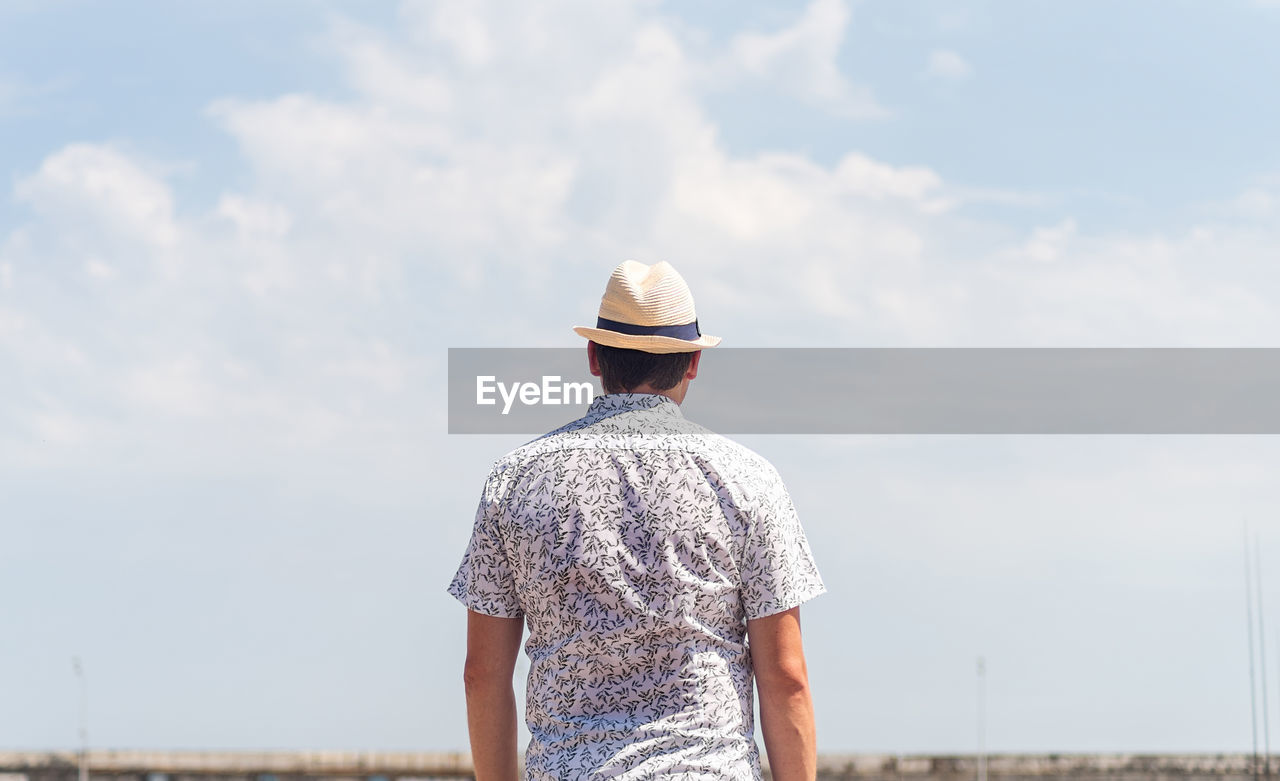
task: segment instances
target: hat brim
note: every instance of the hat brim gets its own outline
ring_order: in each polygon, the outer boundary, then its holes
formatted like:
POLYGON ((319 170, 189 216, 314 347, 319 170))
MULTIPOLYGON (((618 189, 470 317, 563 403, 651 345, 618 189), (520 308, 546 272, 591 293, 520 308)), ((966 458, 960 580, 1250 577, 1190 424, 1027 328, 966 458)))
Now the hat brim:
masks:
POLYGON ((658 354, 693 352, 717 346, 721 341, 720 337, 702 334, 697 340, 684 340, 672 337, 653 335, 630 335, 604 329, 580 326, 576 326, 572 329, 579 335, 599 344, 612 347, 631 349, 658 354))

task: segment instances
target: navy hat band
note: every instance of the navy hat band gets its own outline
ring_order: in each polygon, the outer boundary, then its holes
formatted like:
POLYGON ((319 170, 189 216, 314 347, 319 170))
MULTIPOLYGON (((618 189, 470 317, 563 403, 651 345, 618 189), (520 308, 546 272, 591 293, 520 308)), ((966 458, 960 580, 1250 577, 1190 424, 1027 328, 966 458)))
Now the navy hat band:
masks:
POLYGON ((690 323, 678 325, 650 326, 636 325, 607 319, 602 317, 597 320, 596 328, 629 335, 653 335, 670 337, 690 341, 696 340, 700 335, 697 320, 690 323))

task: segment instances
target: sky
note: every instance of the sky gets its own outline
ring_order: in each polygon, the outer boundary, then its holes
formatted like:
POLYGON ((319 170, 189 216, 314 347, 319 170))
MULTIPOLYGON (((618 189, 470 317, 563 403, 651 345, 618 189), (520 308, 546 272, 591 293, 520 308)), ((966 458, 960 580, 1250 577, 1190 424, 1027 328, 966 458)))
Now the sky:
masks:
MULTIPOLYGON (((623 259, 672 262, 693 287, 702 326, 735 347, 1275 347, 1280 338, 1280 113, 1271 78, 1280 70, 1280 5, 1270 0, 1045 0, 571 1, 105 3, 16 0, 0 11, 0 747, 65 748, 77 745, 77 655, 85 671, 89 741, 94 747, 465 750, 461 673, 465 611, 444 592, 463 552, 485 472, 522 438, 446 434, 446 348, 578 346, 570 327, 593 318, 609 271, 623 259)), ((802 610, 822 752, 971 752, 977 748, 978 656, 986 660, 986 745, 992 751, 1242 751, 1251 746, 1242 528, 1260 544, 1272 709, 1280 702, 1279 593, 1278 444, 1269 436, 759 436, 740 439, 773 461, 787 482, 830 591, 802 610)))

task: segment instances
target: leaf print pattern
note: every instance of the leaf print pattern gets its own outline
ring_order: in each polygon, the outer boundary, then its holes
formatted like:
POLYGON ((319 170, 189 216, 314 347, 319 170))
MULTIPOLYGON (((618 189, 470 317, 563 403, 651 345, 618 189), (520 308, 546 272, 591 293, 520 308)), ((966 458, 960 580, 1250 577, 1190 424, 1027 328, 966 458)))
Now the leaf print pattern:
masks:
POLYGON ((754 741, 752 673, 745 622, 792 608, 825 591, 788 493, 774 467, 752 451, 684 419, 677 404, 661 394, 611 394, 596 398, 585 417, 509 453, 496 463, 485 483, 470 544, 448 591, 472 611, 503 617, 524 616, 530 633, 525 648, 530 661, 525 715, 532 736, 526 755, 526 779, 760 779, 758 749, 754 741))

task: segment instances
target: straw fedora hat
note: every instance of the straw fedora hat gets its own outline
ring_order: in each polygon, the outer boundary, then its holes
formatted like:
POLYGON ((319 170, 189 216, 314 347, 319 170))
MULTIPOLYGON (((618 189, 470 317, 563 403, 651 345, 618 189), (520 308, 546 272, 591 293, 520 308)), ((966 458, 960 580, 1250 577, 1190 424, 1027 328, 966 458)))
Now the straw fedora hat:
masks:
POLYGON ((664 261, 651 266, 628 259, 614 269, 602 297, 596 327, 575 326, 573 330, 579 335, 602 345, 662 354, 669 353, 692 352, 718 345, 722 339, 716 336, 702 335, 699 330, 692 295, 685 281, 673 267, 664 261))

